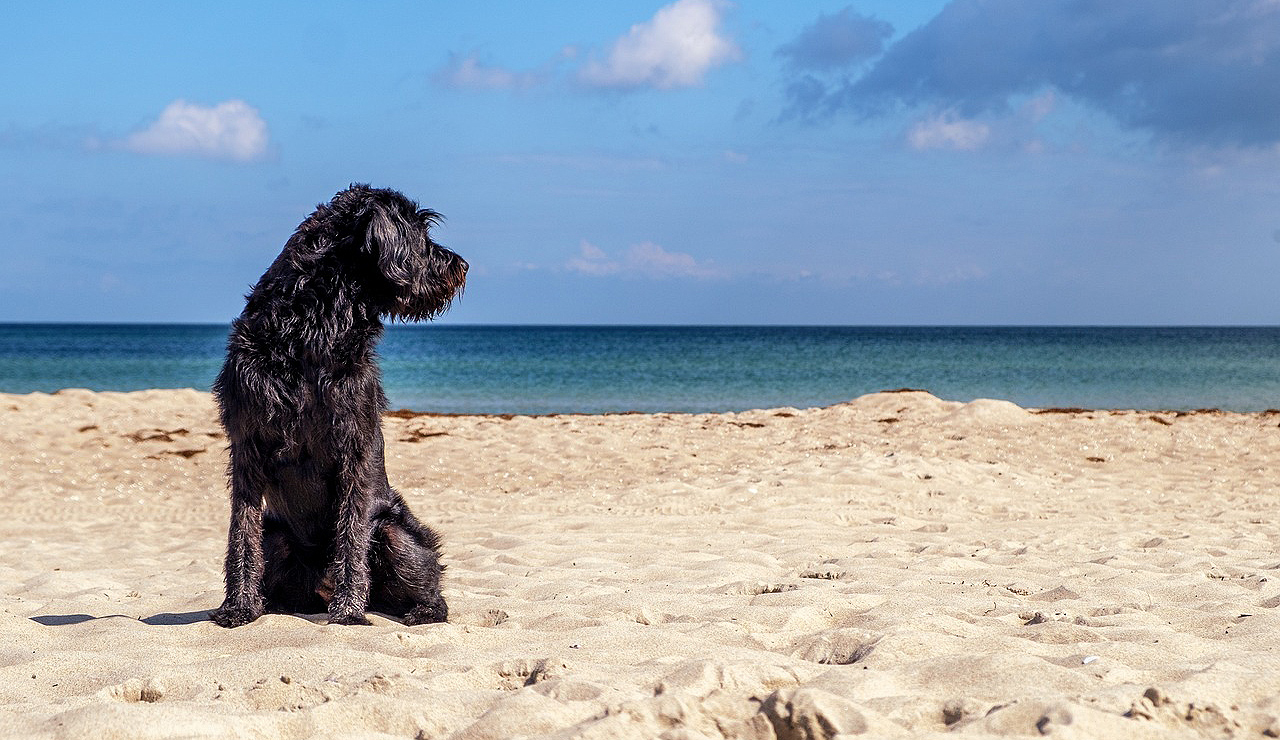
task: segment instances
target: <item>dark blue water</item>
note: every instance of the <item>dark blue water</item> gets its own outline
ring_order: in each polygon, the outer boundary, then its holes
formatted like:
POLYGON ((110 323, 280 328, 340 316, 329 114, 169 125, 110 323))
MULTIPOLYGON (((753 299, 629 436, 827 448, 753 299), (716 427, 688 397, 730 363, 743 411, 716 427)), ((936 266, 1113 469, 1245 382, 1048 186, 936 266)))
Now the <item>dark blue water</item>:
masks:
MULTIPOLYGON (((965 401, 980 397, 1008 399, 1023 406, 1164 409, 1219 408, 1246 411, 1280 407, 1280 327, 1099 328, 1095 327, 553 327, 418 325, 389 327, 380 349, 385 385, 392 407, 436 412, 519 413, 651 411, 718 411, 785 406, 803 407, 836 403, 876 390, 904 387, 924 388, 945 399, 965 401)), ((17 393, 79 387, 101 390, 190 387, 207 390, 221 365, 227 327, 218 325, 0 325, 0 391, 17 393)))

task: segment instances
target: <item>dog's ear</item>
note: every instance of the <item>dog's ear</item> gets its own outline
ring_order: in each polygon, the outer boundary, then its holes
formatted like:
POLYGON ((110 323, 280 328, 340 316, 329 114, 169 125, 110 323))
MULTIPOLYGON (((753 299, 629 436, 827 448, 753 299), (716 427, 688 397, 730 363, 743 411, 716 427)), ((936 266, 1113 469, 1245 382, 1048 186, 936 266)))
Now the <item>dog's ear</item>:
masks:
POLYGON ((380 272, 392 283, 402 286, 411 285, 415 272, 415 262, 420 260, 425 245, 423 241, 425 234, 408 221, 398 207, 375 198, 370 204, 366 234, 366 247, 376 258, 380 272))
POLYGON ((384 199, 375 197, 369 202, 366 247, 376 259, 379 269, 388 281, 402 287, 410 287, 421 275, 424 261, 428 259, 431 243, 429 229, 442 221, 441 215, 429 209, 419 209, 410 201, 397 194, 395 199, 384 199))

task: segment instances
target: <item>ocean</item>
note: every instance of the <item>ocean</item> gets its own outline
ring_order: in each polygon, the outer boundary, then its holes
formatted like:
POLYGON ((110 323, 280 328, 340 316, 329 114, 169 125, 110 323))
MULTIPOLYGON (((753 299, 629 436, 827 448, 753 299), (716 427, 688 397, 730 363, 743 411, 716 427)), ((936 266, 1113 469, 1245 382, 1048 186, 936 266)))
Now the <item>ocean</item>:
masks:
MULTIPOLYGON (((390 407, 441 413, 506 413, 510 414, 734 411, 755 408, 825 406, 883 389, 921 388, 947 400, 1005 399, 1027 407, 1062 407, 1256 411, 1280 407, 1280 327, 1085 327, 475 326, 423 324, 389 326, 379 351, 390 407)), ((151 388, 209 388, 222 362, 227 325, 0 324, 0 393, 50 392, 69 387, 123 391, 151 388)))

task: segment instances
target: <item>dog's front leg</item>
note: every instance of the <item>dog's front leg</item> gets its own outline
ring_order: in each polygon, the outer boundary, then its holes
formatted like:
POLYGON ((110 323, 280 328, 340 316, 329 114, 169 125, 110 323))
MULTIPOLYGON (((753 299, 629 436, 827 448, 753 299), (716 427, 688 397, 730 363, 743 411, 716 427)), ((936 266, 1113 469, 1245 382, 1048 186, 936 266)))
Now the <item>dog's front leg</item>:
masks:
POLYGON ((369 555, 372 531, 369 515, 372 496, 368 466, 365 461, 359 460, 339 471, 340 498, 335 525, 333 560, 329 569, 329 579, 333 584, 333 594, 328 608, 330 624, 363 625, 371 624, 365 615, 370 592, 369 555))
POLYGON ((223 604, 210 613, 211 620, 222 627, 236 627, 253 621, 263 614, 265 607, 262 586, 264 565, 263 552, 263 503, 261 495, 252 495, 250 486, 237 471, 235 463, 236 451, 233 446, 232 454, 231 511, 226 558, 224 563, 225 597, 223 604))

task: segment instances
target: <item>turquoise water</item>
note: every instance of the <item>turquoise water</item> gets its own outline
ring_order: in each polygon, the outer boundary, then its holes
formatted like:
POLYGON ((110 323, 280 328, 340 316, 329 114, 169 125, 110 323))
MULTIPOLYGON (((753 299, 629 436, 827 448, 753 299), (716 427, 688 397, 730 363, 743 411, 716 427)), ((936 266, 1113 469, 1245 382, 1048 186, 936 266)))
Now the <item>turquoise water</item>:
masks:
MULTIPOLYGON (((393 408, 459 413, 542 413, 651 411, 720 411, 775 407, 829 405, 877 390, 904 387, 924 388, 945 399, 1002 398, 1024 406, 1163 409, 1219 408, 1246 412, 1280 407, 1280 327, 615 327, 391 325, 380 348, 386 390, 393 408)), ((0 391, 22 393, 78 386, 103 391, 187 386, 207 390, 220 366, 228 327, 220 325, 0 325, 0 391)))

